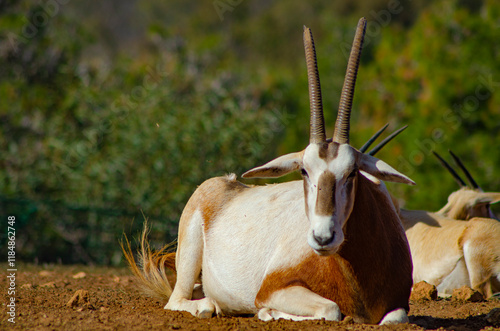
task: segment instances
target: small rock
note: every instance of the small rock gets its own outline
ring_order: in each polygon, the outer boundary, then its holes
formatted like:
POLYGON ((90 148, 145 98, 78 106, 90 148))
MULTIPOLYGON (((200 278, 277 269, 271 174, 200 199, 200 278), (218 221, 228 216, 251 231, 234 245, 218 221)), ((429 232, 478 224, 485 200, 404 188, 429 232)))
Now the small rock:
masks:
POLYGON ((428 283, 424 281, 422 281, 413 285, 412 291, 411 293, 410 300, 415 302, 422 301, 430 301, 437 300, 438 294, 438 292, 435 286, 428 283))
POLYGON ((454 289, 452 295, 452 299, 454 300, 468 302, 479 302, 484 301, 484 296, 479 292, 475 290, 474 290, 467 286, 464 286, 458 289, 454 289))
POLYGON ((50 282, 40 285, 41 287, 48 288, 56 288, 55 282, 50 282))
POLYGON ((72 278, 77 279, 81 279, 86 277, 86 273, 84 272, 80 272, 72 276, 72 278))
POLYGON ((103 312, 107 311, 110 309, 106 307, 100 307, 100 309, 99 310, 103 312))
POLYGON ((68 301, 66 305, 69 307, 74 307, 82 305, 88 304, 90 299, 89 292, 85 290, 77 290, 72 298, 68 301))
POLYGON ((486 316, 485 318, 487 322, 494 326, 500 326, 500 308, 493 308, 486 316))
POLYGON ((46 270, 43 270, 39 272, 39 276, 44 277, 50 276, 51 274, 51 272, 46 270))
POLYGON ((116 276, 114 276, 113 279, 114 282, 119 283, 120 281, 120 277, 116 276))
POLYGON ((27 284, 23 284, 21 287, 21 289, 31 289, 33 288, 32 284, 28 283, 27 284))

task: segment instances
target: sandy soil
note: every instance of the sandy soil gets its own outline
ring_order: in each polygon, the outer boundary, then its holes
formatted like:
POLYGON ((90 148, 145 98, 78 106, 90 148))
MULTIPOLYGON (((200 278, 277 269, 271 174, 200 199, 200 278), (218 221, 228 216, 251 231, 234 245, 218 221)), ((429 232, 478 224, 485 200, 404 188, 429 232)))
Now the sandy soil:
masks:
MULTIPOLYGON (((166 311, 162 308, 165 303, 143 296, 138 289, 136 281, 127 269, 105 268, 95 268, 80 266, 44 266, 20 265, 16 273, 15 286, 15 295, 9 295, 10 278, 2 277, 0 284, 2 290, 2 315, 0 323, 0 330, 13 329, 48 330, 144 330, 148 329, 185 330, 328 330, 334 329, 367 330, 381 329, 400 330, 445 329, 454 330, 500 330, 500 319, 493 320, 490 311, 500 307, 500 299, 494 299, 478 302, 466 302, 454 299, 443 299, 411 302, 410 324, 388 327, 358 324, 353 324, 348 318, 341 322, 312 321, 296 322, 281 320, 263 323, 254 317, 221 317, 203 320, 198 319, 187 313, 166 311), (11 297, 15 297, 15 324, 8 321, 8 304, 11 297), (80 298, 74 298, 78 291, 80 298)), ((0 265, 5 274, 9 275, 6 264, 0 265)))

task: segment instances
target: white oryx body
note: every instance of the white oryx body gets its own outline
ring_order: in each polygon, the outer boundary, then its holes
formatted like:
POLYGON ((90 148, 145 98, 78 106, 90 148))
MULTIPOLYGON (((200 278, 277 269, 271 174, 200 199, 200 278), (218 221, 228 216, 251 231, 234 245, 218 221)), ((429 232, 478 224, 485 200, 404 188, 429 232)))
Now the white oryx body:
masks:
POLYGON ((436 286, 441 296, 450 295, 454 289, 464 286, 469 286, 479 291, 484 295, 488 297, 500 290, 500 222, 494 219, 474 217, 468 221, 450 219, 438 214, 424 211, 407 210, 401 209, 400 215, 411 249, 413 264, 413 282, 425 281, 436 286))
POLYGON ((411 180, 382 161, 360 152, 349 145, 349 120, 357 68, 366 22, 363 18, 359 23, 349 62, 333 139, 326 139, 315 53, 310 29, 305 28, 304 34, 311 106, 311 129, 310 142, 304 151, 285 155, 245 173, 243 177, 278 177, 294 171, 301 171, 304 180, 265 186, 247 186, 237 181, 234 175, 209 179, 194 192, 183 211, 179 225, 178 247, 176 253, 150 252, 144 232, 140 259, 142 270, 136 265, 132 253, 128 249, 126 256, 134 272, 150 292, 168 300, 165 309, 188 311, 198 317, 211 317, 213 313, 230 315, 257 314, 263 321, 275 318, 340 320, 342 314, 352 316, 357 322, 374 323, 394 323, 407 322, 408 303, 412 282, 412 266, 409 248, 400 219, 382 180, 414 184, 411 180), (172 291, 165 274, 164 267, 173 268, 174 256, 177 281, 172 291), (201 284, 203 291, 202 295, 193 292, 201 284))
MULTIPOLYGON (((184 249, 180 244, 176 256, 178 280, 175 288, 193 289, 195 278, 180 277, 185 267, 182 263, 191 256, 203 255, 194 269, 201 268, 203 289, 206 297, 211 299, 217 309, 226 314, 255 314, 274 298, 272 294, 296 284, 323 295, 314 298, 327 306, 318 310, 317 303, 309 302, 312 293, 307 290, 303 296, 294 296, 307 317, 337 319, 341 316, 333 301, 339 306, 341 311, 354 317, 357 321, 375 323, 380 321, 386 313, 399 308, 408 309, 407 303, 411 281, 411 265, 406 238, 402 227, 383 183, 370 181, 367 174, 358 177, 365 190, 356 190, 357 194, 354 201, 368 208, 359 208, 355 205, 343 231, 348 238, 335 255, 321 256, 307 244, 310 226, 305 210, 303 181, 296 181, 280 184, 250 187, 236 181, 234 176, 214 178, 207 181, 200 186, 190 199, 181 218, 178 243, 199 243, 184 249), (380 202, 375 209, 366 205, 367 194, 371 200, 374 194, 380 202), (213 196, 217 196, 222 205, 213 205, 213 196)), ((171 309, 185 308, 196 301, 185 300, 184 294, 177 301, 175 289, 166 308, 171 309)), ((193 304, 192 314, 199 315, 201 309, 193 304)), ((260 317, 265 319, 266 315, 261 312, 260 317)), ((277 317, 285 315, 274 312, 277 317)))
MULTIPOLYGON (((304 203, 298 203, 303 197, 302 183, 298 181, 275 185, 249 187, 236 181, 235 175, 210 179, 202 184, 195 193, 186 207, 187 218, 181 218, 182 226, 190 228, 197 227, 201 229, 196 241, 203 243, 202 282, 205 295, 213 299, 223 311, 241 314, 256 314, 255 299, 268 268, 278 268, 283 265, 298 264, 302 258, 299 254, 290 256, 288 249, 300 251, 311 251, 307 244, 308 223, 303 221, 305 217, 304 203), (214 218, 210 218, 204 209, 210 208, 211 201, 203 201, 204 194, 224 196, 224 204, 214 218), (275 222, 266 222, 271 217, 275 222), (194 210, 191 217, 190 211, 192 207, 194 210), (269 256, 270 252, 274 253, 272 257, 269 256), (302 215, 302 219, 295 216, 302 215)), ((182 257, 179 249, 176 261, 182 261, 182 257)))
POLYGON ((488 297, 500 290, 500 223, 490 209, 490 205, 500 201, 500 192, 483 192, 463 165, 459 158, 449 151, 470 182, 471 187, 467 187, 465 183, 449 164, 434 152, 443 166, 447 169, 462 187, 449 195, 447 204, 437 212, 431 212, 419 210, 400 210, 400 215, 411 249, 414 268, 413 273, 413 282, 425 281, 436 286, 441 296, 450 295, 454 289, 464 286, 470 286, 488 297))

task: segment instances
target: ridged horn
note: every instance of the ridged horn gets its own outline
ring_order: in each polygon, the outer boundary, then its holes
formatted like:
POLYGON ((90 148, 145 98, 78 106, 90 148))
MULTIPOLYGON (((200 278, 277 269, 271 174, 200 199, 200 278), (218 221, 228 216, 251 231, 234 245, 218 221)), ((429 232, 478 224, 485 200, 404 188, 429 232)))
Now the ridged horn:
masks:
POLYGON ((371 150, 366 154, 373 156, 389 142, 403 131, 409 126, 407 125, 406 125, 401 128, 395 131, 383 140, 371 150))
POLYGON ((344 82, 340 99, 339 108, 333 137, 333 141, 343 144, 349 142, 350 116, 357 74, 364 36, 366 28, 366 20, 364 17, 359 20, 349 59, 344 82))
POLYGON ((325 130, 323 110, 319 75, 314 42, 311 30, 304 26, 304 30, 303 35, 307 69, 309 91, 310 109, 310 143, 322 143, 326 141, 326 137, 325 130))
POLYGON ((482 190, 472 176, 458 157, 450 150, 448 150, 452 157, 464 174, 469 182, 472 188, 477 189, 482 191, 482 190))
POLYGON ((432 151, 432 152, 439 161, 443 167, 447 169, 453 177, 460 187, 467 187, 466 183, 465 183, 450 165, 438 154, 434 151, 432 151))

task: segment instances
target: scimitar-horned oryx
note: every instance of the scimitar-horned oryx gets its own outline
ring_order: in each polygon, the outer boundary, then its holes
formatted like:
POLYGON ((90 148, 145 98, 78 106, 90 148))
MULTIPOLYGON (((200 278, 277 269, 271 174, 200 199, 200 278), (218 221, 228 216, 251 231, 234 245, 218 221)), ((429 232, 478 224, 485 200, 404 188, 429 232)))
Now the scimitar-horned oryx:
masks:
POLYGON ((236 181, 235 175, 209 179, 199 186, 187 203, 180 219, 177 252, 151 252, 144 230, 138 268, 129 247, 124 249, 132 270, 151 294, 167 299, 166 309, 187 311, 198 317, 211 317, 214 313, 230 315, 255 314, 262 320, 285 318, 296 320, 313 319, 340 320, 342 314, 352 316, 355 321, 365 323, 394 323, 407 322, 408 302, 412 284, 412 265, 408 243, 397 212, 382 180, 414 184, 411 180, 379 159, 362 153, 349 145, 350 112, 366 21, 363 17, 358 25, 347 68, 333 139, 326 139, 319 77, 311 29, 303 28, 308 75, 311 112, 309 145, 303 151, 282 156, 247 172, 242 177, 279 177, 294 171, 301 171, 303 180, 264 186, 248 186, 236 181), (173 292, 167 278, 165 268, 176 270, 177 279, 173 292))

